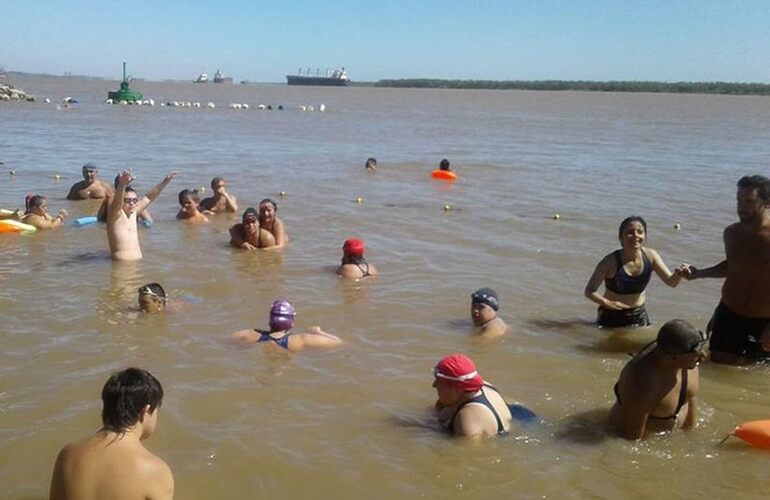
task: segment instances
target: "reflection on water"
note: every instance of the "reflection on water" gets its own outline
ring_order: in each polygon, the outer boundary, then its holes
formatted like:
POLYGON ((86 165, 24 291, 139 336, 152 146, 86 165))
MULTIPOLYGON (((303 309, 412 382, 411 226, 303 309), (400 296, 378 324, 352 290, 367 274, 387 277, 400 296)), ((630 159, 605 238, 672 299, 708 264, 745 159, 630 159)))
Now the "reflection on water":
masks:
POLYGON ((107 181, 119 167, 132 166, 146 189, 168 169, 182 172, 153 204, 154 227, 138 232, 145 259, 137 264, 110 262, 104 225, 64 228, 27 235, 0 234, 0 381, 0 483, 7 498, 44 497, 55 454, 65 442, 99 428, 99 390, 111 371, 137 364, 156 374, 166 389, 158 432, 147 444, 172 465, 179 498, 233 498, 267 496, 282 498, 492 498, 500 495, 635 498, 660 494, 683 498, 706 489, 716 496, 767 496, 766 463, 740 443, 713 446, 739 422, 765 417, 770 368, 702 367, 699 429, 631 444, 608 435, 603 424, 613 400, 612 387, 628 357, 649 342, 664 321, 680 316, 703 329, 719 298, 720 280, 685 283, 673 290, 653 281, 646 303, 656 324, 646 329, 611 332, 594 328, 595 307, 581 291, 597 260, 616 244, 617 223, 633 212, 646 216, 653 244, 668 261, 709 265, 722 259, 722 229, 734 220, 734 184, 741 175, 756 172, 769 155, 770 100, 755 97, 376 89, 336 89, 142 82, 142 92, 158 100, 284 103, 282 112, 105 106, 99 103, 116 83, 76 79, 31 78, 17 84, 38 96, 75 96, 81 103, 61 113, 41 102, 0 105, 3 123, 0 207, 14 207, 30 192, 40 192, 75 217, 93 214, 94 204, 63 200, 85 162, 94 161, 107 181), (509 401, 524 404, 548 422, 478 446, 454 442, 432 429, 424 410, 435 400, 431 369, 442 355, 466 351, 509 401), (193 227, 176 221, 176 191, 187 186, 207 186, 214 175, 223 176, 243 208, 284 190, 280 212, 293 241, 283 252, 241 252, 228 246, 228 229, 238 216, 211 216, 211 223, 193 227), (293 355, 225 342, 229 332, 266 325, 270 303, 284 297, 298 307, 298 328, 317 324, 346 341, 340 350, 293 355), (472 337, 468 295, 481 285, 497 289, 509 334, 487 343, 472 337), (367 254, 382 274, 375 279, 341 281, 335 274, 342 242, 353 234, 367 240, 367 254), (177 313, 147 316, 136 314, 137 288, 146 282, 160 282, 174 299, 194 296, 177 313), (455 184, 434 182, 428 173, 446 156, 460 176, 455 184), (298 105, 325 102, 327 113, 299 113, 298 105), (373 154, 379 159, 376 175, 363 172, 362 161, 373 154), (697 187, 682 186, 682 179, 700 179, 697 187))

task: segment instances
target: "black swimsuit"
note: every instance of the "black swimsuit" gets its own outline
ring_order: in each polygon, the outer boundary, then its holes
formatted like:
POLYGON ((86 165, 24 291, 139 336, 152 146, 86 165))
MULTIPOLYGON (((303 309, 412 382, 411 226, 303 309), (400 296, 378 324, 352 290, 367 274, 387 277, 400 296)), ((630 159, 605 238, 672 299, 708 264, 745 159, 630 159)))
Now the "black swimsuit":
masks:
MULTIPOLYGON (((649 419, 666 420, 676 419, 681 408, 686 404, 687 400, 688 370, 682 367, 681 383, 678 403, 676 409, 672 415, 665 417, 651 415, 647 415, 649 419)), ((618 383, 616 383, 613 389, 616 396, 617 404, 622 405, 621 399, 618 390, 618 383)))
POLYGON ((623 266, 622 257, 622 250, 616 250, 613 254, 617 265, 616 272, 612 278, 605 279, 605 288, 619 294, 629 295, 642 293, 646 288, 649 283, 652 272, 652 266, 650 260, 642 250, 642 255, 643 265, 642 272, 636 276, 632 276, 626 273, 623 266))
POLYGON ((369 270, 369 266, 368 262, 364 262, 364 263, 366 266, 366 270, 360 265, 362 264, 355 264, 363 274, 362 278, 363 277, 367 277, 372 275, 370 273, 369 270))
POLYGON ((481 393, 464 402, 458 406, 449 422, 448 429, 451 434, 454 434, 454 422, 457 415, 462 408, 468 404, 473 403, 478 403, 488 408, 494 416, 497 423, 497 435, 502 435, 506 433, 503 423, 499 415, 487 398, 483 390, 485 388, 491 389, 499 394, 496 388, 486 383, 482 386, 481 393))

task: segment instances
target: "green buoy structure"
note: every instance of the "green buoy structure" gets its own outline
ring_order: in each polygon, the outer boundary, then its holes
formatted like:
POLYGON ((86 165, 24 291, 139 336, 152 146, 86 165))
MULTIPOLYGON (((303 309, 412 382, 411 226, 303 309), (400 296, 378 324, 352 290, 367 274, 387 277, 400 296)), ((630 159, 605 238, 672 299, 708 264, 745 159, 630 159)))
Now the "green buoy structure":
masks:
POLYGON ((137 92, 130 89, 129 82, 126 75, 126 62, 123 62, 123 79, 120 85, 120 90, 116 91, 108 91, 108 99, 111 99, 114 104, 118 104, 122 101, 130 102, 141 101, 144 96, 139 92, 137 92))

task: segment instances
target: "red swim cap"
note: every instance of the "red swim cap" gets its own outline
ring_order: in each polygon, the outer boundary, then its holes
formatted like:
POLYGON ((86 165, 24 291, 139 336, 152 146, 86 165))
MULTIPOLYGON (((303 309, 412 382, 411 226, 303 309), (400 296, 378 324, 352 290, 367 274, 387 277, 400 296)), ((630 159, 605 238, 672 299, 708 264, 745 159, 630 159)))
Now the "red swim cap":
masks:
POLYGON ((434 369, 434 376, 445 381, 455 384, 455 386, 465 391, 477 391, 483 386, 484 382, 483 378, 478 373, 472 360, 463 354, 454 354, 445 357, 438 363, 434 369))
POLYGON ((365 245, 363 240, 356 238, 346 239, 342 248, 345 255, 351 256, 362 257, 364 253, 365 249, 365 245))

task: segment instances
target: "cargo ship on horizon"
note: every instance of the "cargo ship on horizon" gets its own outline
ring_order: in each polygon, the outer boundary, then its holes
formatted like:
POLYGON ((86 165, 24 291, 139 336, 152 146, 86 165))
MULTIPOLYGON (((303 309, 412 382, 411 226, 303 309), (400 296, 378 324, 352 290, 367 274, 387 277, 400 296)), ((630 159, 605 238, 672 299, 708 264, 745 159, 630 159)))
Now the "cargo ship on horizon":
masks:
POLYGON ((350 82, 349 78, 346 73, 344 67, 333 70, 327 70, 323 76, 318 68, 315 75, 311 75, 309 68, 305 75, 302 74, 302 69, 300 68, 297 75, 286 75, 288 85, 321 86, 347 86, 350 82))

